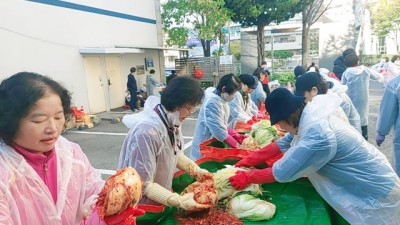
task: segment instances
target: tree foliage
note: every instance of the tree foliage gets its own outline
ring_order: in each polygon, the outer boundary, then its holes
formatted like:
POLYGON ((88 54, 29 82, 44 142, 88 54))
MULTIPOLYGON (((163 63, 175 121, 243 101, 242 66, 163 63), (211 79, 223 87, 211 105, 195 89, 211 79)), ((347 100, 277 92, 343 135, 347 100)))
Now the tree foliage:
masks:
POLYGON ((240 40, 235 40, 237 41, 230 41, 229 48, 229 50, 230 54, 234 56, 237 61, 240 61, 241 55, 241 51, 240 40))
POLYGON ((333 0, 304 0, 299 4, 301 4, 302 12, 302 66, 306 68, 310 50, 310 41, 309 34, 311 26, 318 21, 325 12, 331 7, 333 0))
POLYGON ((396 42, 397 52, 399 52, 398 36, 400 32, 400 1, 396 0, 378 0, 378 4, 370 4, 368 8, 369 8, 371 12, 371 16, 373 27, 373 31, 377 36, 382 37, 391 36, 394 40, 396 42))
POLYGON ((264 60, 265 49, 264 36, 264 27, 268 25, 273 22, 278 23, 285 21, 291 18, 297 13, 301 11, 299 4, 300 0, 225 0, 225 6, 232 11, 232 21, 240 23, 242 27, 246 27, 257 26, 257 35, 258 57, 258 65, 264 60))
POLYGON ((170 45, 176 45, 181 47, 185 46, 190 32, 197 37, 202 44, 204 56, 209 57, 210 55, 210 42, 221 37, 221 28, 229 21, 230 15, 229 11, 224 8, 224 0, 170 0, 162 5, 163 13, 162 11, 163 29, 168 35, 167 43, 170 45))
MULTIPOLYGON (((293 52, 288 50, 277 50, 273 52, 273 57, 276 58, 281 59, 285 59, 289 58, 293 56, 293 52)), ((272 53, 271 51, 267 51, 266 54, 267 57, 272 57, 272 53)))

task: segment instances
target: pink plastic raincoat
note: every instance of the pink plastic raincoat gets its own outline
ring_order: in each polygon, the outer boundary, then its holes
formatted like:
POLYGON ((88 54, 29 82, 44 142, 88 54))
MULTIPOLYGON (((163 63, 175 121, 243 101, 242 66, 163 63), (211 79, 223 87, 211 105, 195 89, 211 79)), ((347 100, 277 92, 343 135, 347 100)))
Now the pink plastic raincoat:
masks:
MULTIPOLYGON (((57 161, 57 184, 58 190, 57 203, 55 204, 48 188, 32 167, 26 162, 24 158, 13 149, 0 140, 0 224, 15 225, 74 225, 79 224, 92 213, 94 205, 97 199, 97 195, 101 190, 104 184, 100 174, 91 165, 86 156, 78 145, 67 140, 60 136, 55 146, 57 161)), ((88 220, 86 224, 95 224, 88 220)), ((97 218, 98 224, 102 223, 97 218)))

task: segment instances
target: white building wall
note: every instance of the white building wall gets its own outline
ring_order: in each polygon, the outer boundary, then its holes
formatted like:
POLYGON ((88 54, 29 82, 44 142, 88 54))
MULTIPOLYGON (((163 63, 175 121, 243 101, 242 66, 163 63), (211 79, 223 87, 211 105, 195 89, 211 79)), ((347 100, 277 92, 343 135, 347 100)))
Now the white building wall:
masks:
MULTIPOLYGON (((78 0, 59 1, 41 0, 25 1, 1 0, 0 7, 0 80, 21 71, 30 71, 48 75, 61 82, 73 93, 73 103, 79 106, 83 105, 87 110, 89 105, 87 86, 92 84, 86 82, 83 58, 84 54, 80 54, 79 50, 83 48, 113 48, 117 46, 149 47, 161 47, 158 32, 159 20, 156 24, 156 15, 159 11, 159 0, 78 0)), ((144 65, 144 57, 153 57, 156 71, 160 71, 159 55, 157 50, 144 50, 143 53, 132 53, 120 54, 120 67, 122 87, 121 94, 126 90, 126 76, 131 66, 144 65)), ((138 82, 143 82, 141 77, 138 82)))

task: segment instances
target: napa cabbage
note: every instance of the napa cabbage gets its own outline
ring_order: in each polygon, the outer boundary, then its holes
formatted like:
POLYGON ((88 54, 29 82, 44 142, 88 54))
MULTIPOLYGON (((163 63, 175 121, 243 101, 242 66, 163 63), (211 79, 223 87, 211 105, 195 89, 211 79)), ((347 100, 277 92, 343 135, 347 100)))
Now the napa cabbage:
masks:
POLYGON ((274 215, 276 211, 276 206, 268 201, 265 201, 255 197, 253 194, 244 193, 236 196, 231 199, 228 204, 227 207, 228 212, 234 215, 240 219, 252 221, 256 221, 267 220, 271 219, 274 215))

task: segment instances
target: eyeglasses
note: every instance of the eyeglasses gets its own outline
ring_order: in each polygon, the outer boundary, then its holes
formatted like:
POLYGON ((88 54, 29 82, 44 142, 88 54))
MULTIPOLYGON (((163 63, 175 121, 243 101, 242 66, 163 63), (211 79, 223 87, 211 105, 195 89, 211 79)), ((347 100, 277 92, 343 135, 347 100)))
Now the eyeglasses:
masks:
POLYGON ((196 112, 196 108, 190 109, 191 108, 187 108, 189 107, 185 105, 186 110, 190 113, 188 114, 194 114, 192 113, 196 112))

